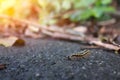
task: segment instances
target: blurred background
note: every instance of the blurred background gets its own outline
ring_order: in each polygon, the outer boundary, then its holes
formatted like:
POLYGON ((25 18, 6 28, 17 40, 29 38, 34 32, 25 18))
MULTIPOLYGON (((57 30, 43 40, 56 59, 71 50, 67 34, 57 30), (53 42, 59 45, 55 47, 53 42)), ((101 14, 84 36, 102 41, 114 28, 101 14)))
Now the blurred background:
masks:
MULTIPOLYGON (((29 21, 37 23, 41 25, 48 26, 52 25, 56 25, 60 27, 75 27, 79 25, 82 25, 87 26, 87 27, 91 33, 95 33, 96 34, 101 27, 99 26, 107 26, 119 22, 120 14, 119 10, 120 8, 120 1, 118 0, 23 0, 0 0, 0 31, 1 35, 7 36, 12 35, 20 35, 24 33, 28 27, 28 25, 25 25, 23 20, 23 24, 19 22, 24 19, 29 21), (14 21, 13 19, 14 17, 14 21), (96 27, 97 26, 99 27, 96 27)), ((32 26, 30 29, 37 32, 39 30, 32 26)), ((32 35, 28 29, 28 34, 32 35)), ((103 28, 102 31, 104 32, 103 28)))
POLYGON ((110 13, 114 11, 115 11, 116 8, 119 8, 119 5, 120 1, 118 0, 86 0, 52 0, 52 3, 51 0, 24 0, 26 1, 18 0, 0 0, 0 14, 8 15, 13 17, 20 18, 34 19, 38 21, 39 23, 44 24, 53 24, 57 22, 58 20, 56 19, 68 19, 73 22, 77 22, 90 19, 92 17, 96 18, 97 19, 101 19, 102 16, 105 16, 106 19, 108 16, 109 15, 105 13, 110 13))

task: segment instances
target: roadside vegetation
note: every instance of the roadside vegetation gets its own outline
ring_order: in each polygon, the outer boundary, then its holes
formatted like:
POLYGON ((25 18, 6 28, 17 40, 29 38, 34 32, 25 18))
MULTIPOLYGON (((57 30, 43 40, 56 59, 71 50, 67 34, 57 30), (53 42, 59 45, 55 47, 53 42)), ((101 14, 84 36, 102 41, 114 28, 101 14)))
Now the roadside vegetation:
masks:
POLYGON ((0 33, 1 35, 0 44, 6 46, 6 47, 11 46, 18 44, 21 45, 21 44, 25 44, 24 40, 20 38, 26 37, 39 38, 41 38, 45 36, 49 36, 55 38, 65 39, 69 40, 80 41, 93 45, 93 44, 97 46, 116 51, 116 53, 119 53, 120 49, 120 39, 119 41, 120 35, 120 30, 116 27, 112 27, 117 23, 119 23, 117 17, 114 17, 114 14, 117 10, 113 3, 114 2, 116 1, 111 0, 52 0, 52 3, 51 0, 24 0, 26 1, 18 0, 0 0, 0 22, 1 20, 0 27, 0 33), (13 41, 12 43, 10 42, 13 41))

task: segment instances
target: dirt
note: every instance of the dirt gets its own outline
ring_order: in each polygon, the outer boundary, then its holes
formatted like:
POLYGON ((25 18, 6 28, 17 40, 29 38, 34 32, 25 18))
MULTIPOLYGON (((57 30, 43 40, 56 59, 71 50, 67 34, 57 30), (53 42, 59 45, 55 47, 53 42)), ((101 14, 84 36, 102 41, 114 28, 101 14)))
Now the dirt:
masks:
POLYGON ((84 58, 82 58, 78 60, 68 60, 67 56, 69 56, 77 52, 84 50, 84 48, 80 48, 85 44, 80 43, 70 42, 61 40, 47 39, 28 39, 27 37, 26 42, 26 46, 22 47, 11 47, 7 48, 0 46, 0 64, 7 64, 6 69, 2 70, 0 70, 0 80, 120 80, 120 55, 118 55, 111 51, 107 51, 102 49, 87 49, 91 51, 90 55, 84 58))

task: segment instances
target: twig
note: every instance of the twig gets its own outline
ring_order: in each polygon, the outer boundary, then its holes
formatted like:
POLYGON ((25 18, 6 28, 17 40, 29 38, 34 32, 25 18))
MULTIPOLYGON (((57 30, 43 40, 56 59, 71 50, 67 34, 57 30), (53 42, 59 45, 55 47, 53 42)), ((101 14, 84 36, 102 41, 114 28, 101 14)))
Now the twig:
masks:
POLYGON ((40 28, 42 33, 46 35, 50 36, 54 38, 58 38, 70 40, 81 41, 87 42, 91 44, 91 43, 105 48, 112 50, 120 50, 120 47, 118 46, 116 46, 112 44, 104 43, 99 40, 98 39, 87 36, 84 37, 79 35, 74 35, 76 34, 73 35, 72 33, 72 36, 70 32, 65 32, 67 31, 61 28, 55 27, 56 26, 53 27, 49 26, 51 27, 44 26, 40 26, 39 24, 31 22, 32 21, 18 19, 3 15, 0 15, 0 18, 5 18, 11 20, 20 22, 26 24, 31 25, 37 27, 39 27, 40 28))
POLYGON ((72 34, 72 35, 85 36, 83 33, 77 31, 73 31, 70 29, 65 29, 55 26, 42 26, 37 23, 33 22, 23 19, 19 19, 8 16, 4 15, 0 15, 0 18, 7 19, 20 22, 28 25, 33 25, 31 26, 37 27, 43 30, 56 31, 56 32, 65 33, 72 34))
POLYGON ((97 39, 89 37, 85 38, 80 37, 76 36, 74 36, 66 34, 55 32, 54 33, 49 31, 43 30, 42 33, 43 33, 54 38, 68 39, 71 40, 77 41, 81 41, 88 42, 88 43, 97 45, 111 50, 120 50, 120 47, 116 46, 112 44, 104 43, 97 39))
POLYGON ((67 39, 71 40, 80 41, 88 42, 88 43, 97 45, 111 50, 116 50, 116 51, 120 50, 120 47, 110 44, 101 42, 101 41, 94 38, 90 38, 90 37, 83 38, 81 37, 68 35, 55 32, 56 33, 49 32, 44 30, 43 33, 52 37, 56 38, 67 39))
POLYGON ((66 40, 70 39, 69 40, 79 41, 83 41, 85 39, 83 37, 77 36, 77 37, 72 35, 66 34, 65 33, 53 32, 45 30, 42 30, 43 35, 44 34, 52 37, 55 38, 68 39, 66 40))
POLYGON ((108 49, 113 50, 119 51, 120 49, 120 47, 110 44, 101 42, 102 41, 91 41, 90 43, 103 47, 108 49))

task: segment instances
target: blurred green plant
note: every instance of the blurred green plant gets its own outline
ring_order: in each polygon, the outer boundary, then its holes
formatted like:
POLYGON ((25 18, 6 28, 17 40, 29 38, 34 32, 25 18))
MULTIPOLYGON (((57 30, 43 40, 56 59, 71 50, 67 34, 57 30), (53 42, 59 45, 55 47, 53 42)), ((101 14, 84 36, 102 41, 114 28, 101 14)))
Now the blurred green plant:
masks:
POLYGON ((73 21, 87 20, 88 19, 92 17, 96 18, 94 19, 99 19, 103 17, 101 16, 103 16, 107 13, 109 13, 114 12, 114 8, 113 7, 109 5, 112 1, 113 0, 86 0, 88 1, 84 0, 74 0, 73 5, 74 3, 74 9, 77 9, 74 13, 70 15, 70 19, 73 21))
POLYGON ((64 18, 62 19, 68 18, 72 21, 76 22, 80 21, 84 21, 90 19, 92 17, 96 19, 101 19, 104 15, 115 11, 113 7, 111 5, 110 7, 110 2, 111 4, 112 0, 53 0, 51 3, 51 0, 43 0, 45 1, 39 0, 39 4, 41 8, 42 12, 40 15, 40 22, 44 23, 44 24, 48 23, 49 24, 55 23, 57 21, 56 17, 59 17, 57 16, 64 18))

